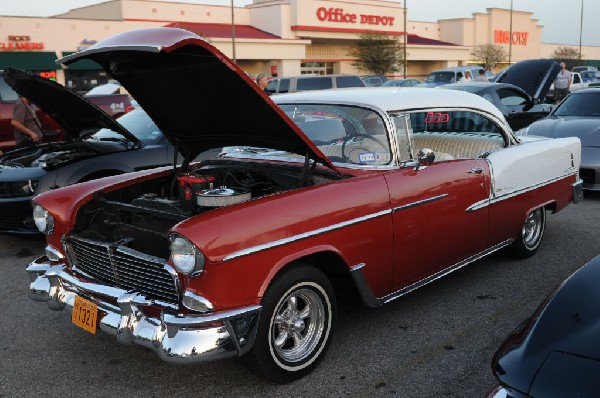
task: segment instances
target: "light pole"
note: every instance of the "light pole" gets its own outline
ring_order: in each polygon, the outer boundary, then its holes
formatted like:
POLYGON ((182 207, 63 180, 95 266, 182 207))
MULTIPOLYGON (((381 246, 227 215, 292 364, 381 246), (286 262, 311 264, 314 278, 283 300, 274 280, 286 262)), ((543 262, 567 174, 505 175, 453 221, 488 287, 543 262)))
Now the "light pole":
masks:
POLYGON ((580 25, 580 29, 579 48, 579 59, 581 62, 582 56, 582 40, 583 20, 583 14, 584 4, 584 0, 581 0, 581 8, 580 25))
POLYGON ((408 77, 407 76, 407 38, 407 0, 405 0, 404 3, 404 42, 403 57, 403 61, 404 65, 403 66, 404 78, 408 77))
POLYGON ((238 63, 236 61, 236 49, 235 38, 236 36, 235 31, 234 10, 234 0, 231 0, 231 21, 232 41, 232 58, 234 63, 238 63))
POLYGON ((510 67, 512 56, 512 40, 513 32, 512 34, 513 26, 513 0, 511 0, 510 7, 510 19, 509 38, 509 52, 508 61, 510 67))

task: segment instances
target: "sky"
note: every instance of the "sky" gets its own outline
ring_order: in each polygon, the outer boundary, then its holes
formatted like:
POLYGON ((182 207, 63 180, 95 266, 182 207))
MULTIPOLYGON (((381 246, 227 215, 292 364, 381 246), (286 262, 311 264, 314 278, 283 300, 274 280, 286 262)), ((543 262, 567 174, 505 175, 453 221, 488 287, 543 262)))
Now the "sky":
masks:
MULTIPOLYGON (((453 0, 402 0, 407 2, 409 20, 434 22, 440 19, 471 17, 473 12, 485 12, 486 8, 492 7, 509 9, 512 1, 514 10, 533 12, 533 18, 538 19, 538 24, 543 25, 542 36, 542 43, 580 45, 580 28, 582 24, 581 41, 582 46, 600 46, 600 25, 597 21, 600 14, 600 1, 596 0, 453 0), (581 10, 583 4, 583 25, 581 10)), ((9 0, 1 0, 0 15, 38 16, 43 17, 64 13, 70 9, 103 2, 99 0, 23 0, 19 1, 9 0)), ((184 3, 211 4, 231 4, 230 0, 163 0, 184 3)), ((252 3, 248 0, 233 0, 236 7, 252 3)))

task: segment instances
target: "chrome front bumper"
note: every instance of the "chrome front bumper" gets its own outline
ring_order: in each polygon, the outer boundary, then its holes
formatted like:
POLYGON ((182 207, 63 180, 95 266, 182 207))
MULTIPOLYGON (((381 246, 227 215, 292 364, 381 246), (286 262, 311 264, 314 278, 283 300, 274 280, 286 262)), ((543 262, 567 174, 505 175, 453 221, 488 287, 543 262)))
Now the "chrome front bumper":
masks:
POLYGON ((583 189, 582 191, 583 185, 583 180, 579 179, 572 185, 573 187, 573 203, 577 204, 583 200, 583 189))
POLYGON ((141 310, 145 307, 157 305, 156 303, 136 293, 128 292, 118 288, 81 281, 70 273, 64 264, 50 263, 45 255, 30 263, 27 268, 31 281, 29 292, 30 299, 47 303, 51 310, 72 312, 76 296, 78 295, 98 305, 98 329, 115 336, 119 343, 140 345, 155 351, 162 360, 174 363, 199 363, 243 355, 253 346, 261 306, 254 305, 234 310, 222 311, 207 314, 182 316, 161 312, 160 318, 148 316, 141 310), (107 297, 115 300, 116 305, 106 301, 107 297))

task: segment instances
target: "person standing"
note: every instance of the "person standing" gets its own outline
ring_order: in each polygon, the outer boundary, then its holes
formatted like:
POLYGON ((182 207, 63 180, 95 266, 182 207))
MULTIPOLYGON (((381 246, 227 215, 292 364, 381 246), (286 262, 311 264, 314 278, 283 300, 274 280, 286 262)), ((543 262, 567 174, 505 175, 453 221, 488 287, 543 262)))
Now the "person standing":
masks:
POLYGON ((464 77, 461 77, 459 81, 459 82, 464 83, 471 82, 471 74, 469 70, 466 70, 465 73, 464 77))
POLYGON ((269 80, 267 76, 263 74, 259 74, 256 78, 256 82, 261 90, 262 90, 268 95, 270 95, 270 91, 267 88, 269 80))
POLYGON ((25 97, 21 96, 15 104, 11 124, 14 130, 14 135, 16 148, 21 148, 31 146, 42 141, 42 129, 33 104, 25 97))
POLYGON ((560 62, 561 69, 554 82, 554 98, 556 105, 565 97, 569 94, 569 90, 572 83, 572 76, 571 72, 566 69, 566 65, 564 62, 560 62))
POLYGON ((489 80, 485 74, 486 73, 484 69, 479 69, 478 74, 478 76, 474 78, 474 81, 477 82, 489 82, 489 80))

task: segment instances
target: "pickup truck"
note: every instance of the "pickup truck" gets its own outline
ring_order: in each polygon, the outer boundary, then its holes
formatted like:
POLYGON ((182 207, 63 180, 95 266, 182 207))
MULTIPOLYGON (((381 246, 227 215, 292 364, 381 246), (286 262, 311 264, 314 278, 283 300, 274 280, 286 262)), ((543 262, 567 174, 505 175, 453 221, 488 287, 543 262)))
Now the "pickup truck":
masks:
MULTIPOLYGON (((572 76, 572 83, 569 88, 569 92, 576 91, 587 87, 588 83, 584 82, 579 72, 571 72, 572 76)), ((546 96, 546 103, 554 103, 554 82, 550 87, 550 88, 546 96)))
MULTIPOLYGON (((18 94, 4 81, 4 73, 0 70, 0 150, 4 152, 13 148, 15 144, 13 129, 11 123, 13 111, 15 104, 18 99, 18 94)), ((109 94, 105 95, 92 95, 86 96, 86 98, 115 119, 134 108, 127 94, 109 94)), ((49 116, 40 110, 38 110, 37 114, 42 127, 44 137, 43 142, 52 142, 64 140, 64 133, 56 122, 49 116)))

